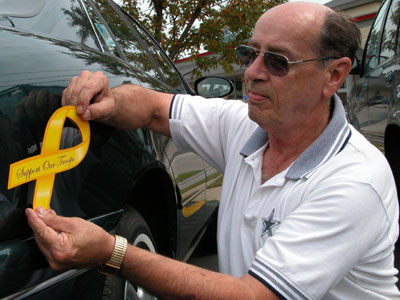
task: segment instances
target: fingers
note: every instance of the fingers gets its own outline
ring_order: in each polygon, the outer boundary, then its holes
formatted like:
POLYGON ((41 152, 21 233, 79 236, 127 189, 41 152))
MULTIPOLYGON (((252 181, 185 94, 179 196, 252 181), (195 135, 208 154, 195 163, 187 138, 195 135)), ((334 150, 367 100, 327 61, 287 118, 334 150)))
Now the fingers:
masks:
POLYGON ((51 210, 47 211, 40 207, 38 207, 35 212, 31 209, 26 209, 26 214, 29 224, 32 228, 36 243, 45 256, 51 267, 56 270, 63 270, 68 268, 93 266, 107 261, 111 256, 114 245, 114 237, 100 227, 92 223, 79 218, 70 218, 57 216, 55 212, 51 210))
POLYGON ((48 261, 50 265, 53 269, 61 269, 58 264, 54 264, 55 260, 51 251, 52 247, 51 245, 57 241, 57 237, 58 233, 51 228, 46 225, 41 219, 32 209, 28 208, 28 209, 24 210, 28 220, 28 223, 32 229, 36 243, 48 261))
POLYGON ((55 270, 62 270, 71 268, 77 265, 74 261, 74 256, 76 252, 74 248, 72 235, 66 228, 71 227, 66 218, 61 217, 56 215, 54 211, 51 210, 47 211, 42 208, 36 210, 36 212, 29 208, 25 211, 30 227, 32 228, 35 240, 39 248, 45 256, 51 267, 55 270))
POLYGON ((113 114, 114 114, 115 108, 114 102, 110 101, 101 101, 100 99, 98 102, 96 98, 96 102, 90 105, 90 108, 84 112, 83 117, 86 120, 90 120, 94 119, 105 120, 110 119, 113 114))
POLYGON ((94 119, 94 116, 98 116, 102 117, 103 113, 98 111, 94 115, 91 111, 90 104, 93 98, 97 101, 104 101, 108 97, 113 97, 106 76, 101 72, 92 73, 88 71, 82 71, 78 77, 71 78, 69 85, 63 92, 62 99, 62 105, 73 105, 77 107, 77 112, 84 120, 94 119))
POLYGON ((47 246, 57 240, 57 237, 58 233, 52 228, 48 226, 47 225, 43 220, 43 219, 39 217, 37 213, 35 213, 32 209, 28 208, 25 212, 28 220, 28 223, 32 229, 36 240, 40 242, 41 245, 47 246))
POLYGON ((79 79, 77 78, 79 77, 75 76, 71 78, 69 84, 66 89, 65 88, 62 94, 62 104, 63 106, 68 105, 73 105, 72 92, 74 90, 76 82, 79 79))
POLYGON ((57 215, 54 210, 51 209, 47 211, 43 208, 39 206, 36 210, 36 213, 40 220, 47 226, 53 229, 53 231, 58 232, 72 232, 76 229, 76 225, 74 222, 74 218, 68 218, 60 216, 57 215))

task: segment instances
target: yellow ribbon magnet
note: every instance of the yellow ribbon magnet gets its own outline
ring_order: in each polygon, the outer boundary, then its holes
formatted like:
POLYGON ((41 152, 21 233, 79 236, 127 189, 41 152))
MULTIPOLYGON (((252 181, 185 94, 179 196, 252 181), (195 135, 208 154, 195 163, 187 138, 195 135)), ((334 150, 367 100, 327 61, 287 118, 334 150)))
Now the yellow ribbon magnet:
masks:
POLYGON ((10 189, 30 181, 36 180, 33 202, 33 210, 40 206, 47 210, 50 206, 51 197, 53 189, 55 174, 71 169, 78 165, 83 159, 87 153, 90 141, 90 130, 89 123, 81 119, 77 114, 75 106, 65 106, 55 111, 49 120, 47 124, 42 144, 41 154, 36 156, 25 159, 10 165, 8 189, 10 189), (74 121, 81 132, 83 142, 71 148, 59 150, 64 122, 67 117, 74 121))

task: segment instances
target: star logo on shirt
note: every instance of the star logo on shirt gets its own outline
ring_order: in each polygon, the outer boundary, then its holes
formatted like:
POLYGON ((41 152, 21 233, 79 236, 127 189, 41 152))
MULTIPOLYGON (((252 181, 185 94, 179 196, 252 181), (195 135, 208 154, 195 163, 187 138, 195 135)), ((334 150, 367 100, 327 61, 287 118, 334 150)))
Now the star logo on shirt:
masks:
POLYGON ((280 224, 282 222, 273 219, 275 211, 275 209, 274 208, 268 217, 269 218, 263 218, 263 226, 261 238, 262 236, 263 238, 266 234, 270 237, 272 237, 273 233, 272 232, 272 228, 280 224))

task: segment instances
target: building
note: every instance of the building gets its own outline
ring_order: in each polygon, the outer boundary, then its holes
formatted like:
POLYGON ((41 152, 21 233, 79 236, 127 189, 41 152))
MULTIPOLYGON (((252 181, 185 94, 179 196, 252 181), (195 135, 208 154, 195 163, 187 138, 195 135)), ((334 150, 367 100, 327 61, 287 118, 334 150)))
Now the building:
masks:
POLYGON ((360 29, 362 37, 361 44, 361 48, 364 48, 365 43, 368 36, 369 30, 382 2, 378 0, 334 0, 324 4, 324 5, 333 9, 336 11, 342 11, 353 19, 356 23, 360 29))

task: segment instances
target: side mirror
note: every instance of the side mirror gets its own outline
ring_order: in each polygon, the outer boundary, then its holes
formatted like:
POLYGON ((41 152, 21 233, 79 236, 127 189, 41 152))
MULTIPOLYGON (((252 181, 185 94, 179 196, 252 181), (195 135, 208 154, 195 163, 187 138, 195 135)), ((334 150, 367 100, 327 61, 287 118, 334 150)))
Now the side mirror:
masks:
POLYGON ((229 80, 225 78, 216 76, 210 76, 206 77, 201 77, 195 81, 194 86, 196 94, 202 96, 206 98, 218 98, 223 97, 228 95, 232 92, 234 88, 233 83, 229 80))

